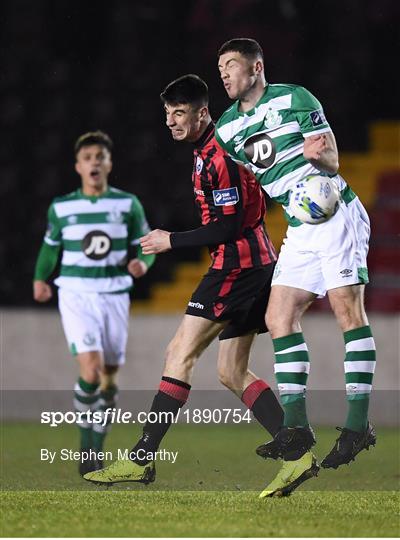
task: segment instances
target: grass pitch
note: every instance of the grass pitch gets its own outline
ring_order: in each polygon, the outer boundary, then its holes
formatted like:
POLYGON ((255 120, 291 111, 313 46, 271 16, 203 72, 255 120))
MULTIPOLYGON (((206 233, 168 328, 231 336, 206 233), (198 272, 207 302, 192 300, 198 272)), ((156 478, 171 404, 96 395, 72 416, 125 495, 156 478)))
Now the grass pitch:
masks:
MULTIPOLYGON (((399 441, 394 430, 379 428, 377 448, 361 453, 351 467, 341 467, 337 471, 322 470, 318 478, 308 481, 289 498, 258 500, 258 494, 277 472, 279 464, 262 460, 255 455, 254 448, 265 439, 263 431, 256 425, 175 425, 165 440, 165 449, 179 452, 176 463, 157 463, 157 481, 149 486, 134 484, 118 484, 108 489, 87 483, 78 476, 76 463, 58 459, 62 448, 76 449, 77 435, 73 426, 51 428, 31 423, 13 423, 2 426, 2 455, 1 536, 53 536, 148 537, 183 536, 326 537, 399 536, 399 441), (50 448, 59 455, 52 464, 40 461, 40 448, 50 448)), ((106 448, 116 454, 116 448, 131 448, 140 429, 120 425, 113 428, 106 448)), ((317 429, 318 443, 315 451, 320 460, 327 453, 337 435, 334 429, 317 429)))
POLYGON ((6 510, 3 536, 33 536, 144 537, 223 537, 319 537, 396 536, 400 533, 396 517, 398 510, 398 496, 389 492, 299 492, 289 498, 258 501, 256 492, 152 492, 136 491, 58 492, 29 492, 3 493, 3 506, 6 510))

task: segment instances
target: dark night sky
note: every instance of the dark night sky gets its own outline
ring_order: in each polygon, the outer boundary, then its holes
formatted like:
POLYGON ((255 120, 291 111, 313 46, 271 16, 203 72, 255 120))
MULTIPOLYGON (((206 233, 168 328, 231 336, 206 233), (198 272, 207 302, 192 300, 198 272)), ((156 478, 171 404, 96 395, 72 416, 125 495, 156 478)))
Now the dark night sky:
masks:
MULTIPOLYGON (((31 282, 34 263, 45 227, 45 212, 52 198, 75 189, 80 180, 73 172, 73 143, 82 132, 99 128, 109 132, 115 143, 113 185, 136 193, 143 202, 152 226, 176 230, 197 226, 190 185, 191 149, 178 147, 168 139, 158 95, 168 82, 185 73, 197 73, 209 83, 212 112, 215 118, 229 105, 218 76, 216 51, 225 40, 239 36, 256 38, 264 48, 268 81, 301 84, 314 93, 322 103, 342 151, 361 151, 366 149, 368 124, 375 120, 399 118, 397 76, 399 0, 209 0, 162 2, 151 0, 82 1, 68 0, 3 0, 0 9, 0 43, 1 59, 0 86, 0 163, 2 200, 10 199, 1 214, 3 238, 0 249, 1 270, 0 303, 26 305, 31 303, 31 282)), ((137 289, 138 296, 145 295, 151 282, 166 275, 177 258, 196 255, 188 252, 167 255, 137 289)))

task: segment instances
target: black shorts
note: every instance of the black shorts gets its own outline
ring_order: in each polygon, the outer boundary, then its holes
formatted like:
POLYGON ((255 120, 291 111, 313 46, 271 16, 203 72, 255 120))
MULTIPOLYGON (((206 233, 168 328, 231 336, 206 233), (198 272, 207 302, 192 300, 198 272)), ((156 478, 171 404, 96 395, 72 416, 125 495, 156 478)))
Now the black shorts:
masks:
POLYGON ((267 332, 265 321, 265 314, 269 298, 271 286, 271 281, 275 263, 264 266, 248 269, 220 270, 210 269, 205 275, 189 301, 186 314, 200 317, 218 322, 230 321, 219 336, 220 340, 232 338, 248 334, 252 331, 259 333, 267 332))

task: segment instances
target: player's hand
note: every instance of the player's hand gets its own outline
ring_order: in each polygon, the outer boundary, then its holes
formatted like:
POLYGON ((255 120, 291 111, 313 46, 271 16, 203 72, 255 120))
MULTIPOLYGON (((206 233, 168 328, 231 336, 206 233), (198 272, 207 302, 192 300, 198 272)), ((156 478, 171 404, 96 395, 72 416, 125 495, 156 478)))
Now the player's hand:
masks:
POLYGON ((143 276, 147 273, 148 268, 145 262, 137 258, 133 259, 131 259, 128 263, 127 268, 130 274, 135 278, 139 278, 143 276))
POLYGON ((33 283, 33 296, 35 301, 40 302, 46 302, 50 300, 52 296, 52 291, 50 286, 44 281, 39 280, 35 280, 33 283))
POLYGON ((142 248, 143 254, 156 254, 165 252, 171 249, 170 236, 171 233, 167 231, 157 229, 152 231, 148 234, 140 239, 140 243, 142 248))
POLYGON ((324 133, 320 135, 316 135, 310 136, 305 138, 303 151, 303 155, 306 160, 310 161, 314 160, 318 161, 320 159, 323 152, 328 149, 327 139, 324 133))

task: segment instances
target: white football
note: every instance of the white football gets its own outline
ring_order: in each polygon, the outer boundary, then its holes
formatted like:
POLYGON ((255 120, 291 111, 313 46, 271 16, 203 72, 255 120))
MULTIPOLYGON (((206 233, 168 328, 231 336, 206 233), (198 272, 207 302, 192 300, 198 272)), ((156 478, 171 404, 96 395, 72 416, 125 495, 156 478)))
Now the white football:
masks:
POLYGON ((341 199, 340 192, 337 186, 329 177, 317 175, 311 175, 297 182, 291 191, 288 207, 292 215, 304 223, 315 224, 325 222, 335 215, 339 207, 341 199))

